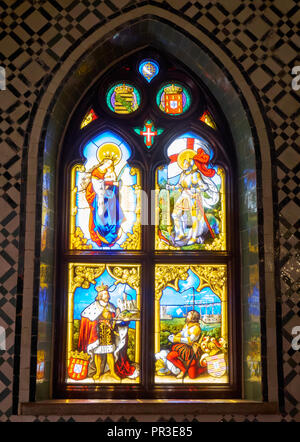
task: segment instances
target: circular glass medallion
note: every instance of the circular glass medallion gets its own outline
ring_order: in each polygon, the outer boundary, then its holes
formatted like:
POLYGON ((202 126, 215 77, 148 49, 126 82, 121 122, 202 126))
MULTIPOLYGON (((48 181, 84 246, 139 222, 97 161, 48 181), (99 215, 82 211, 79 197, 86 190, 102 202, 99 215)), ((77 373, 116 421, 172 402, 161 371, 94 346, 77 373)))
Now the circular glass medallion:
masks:
POLYGON ((110 110, 118 114, 129 114, 136 111, 139 107, 140 103, 140 94, 137 89, 133 86, 129 84, 125 83, 117 83, 108 90, 106 97, 106 101, 108 106, 110 110))
POLYGON ((157 94, 156 99, 157 104, 160 109, 164 112, 170 115, 175 116, 181 115, 186 112, 189 108, 191 104, 191 96, 187 89, 183 86, 177 83, 169 83, 161 87, 157 94))

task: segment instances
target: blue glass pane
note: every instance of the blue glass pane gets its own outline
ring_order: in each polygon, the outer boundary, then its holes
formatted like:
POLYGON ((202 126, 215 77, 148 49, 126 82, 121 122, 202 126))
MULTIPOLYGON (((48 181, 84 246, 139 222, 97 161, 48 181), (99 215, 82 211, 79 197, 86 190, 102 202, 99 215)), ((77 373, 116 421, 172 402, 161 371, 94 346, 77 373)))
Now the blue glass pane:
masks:
POLYGON ((159 72, 159 66, 155 61, 151 60, 145 60, 139 64, 139 71, 141 75, 145 78, 148 83, 150 83, 153 79, 159 72))

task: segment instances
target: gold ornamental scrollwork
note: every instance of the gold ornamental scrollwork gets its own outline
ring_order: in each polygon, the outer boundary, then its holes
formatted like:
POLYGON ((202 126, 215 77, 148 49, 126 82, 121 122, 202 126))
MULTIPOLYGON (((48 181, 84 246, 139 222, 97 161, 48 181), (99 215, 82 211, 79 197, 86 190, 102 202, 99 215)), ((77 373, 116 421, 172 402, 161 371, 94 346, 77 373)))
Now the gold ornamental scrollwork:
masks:
POLYGON ((155 297, 158 301, 162 294, 162 292, 168 285, 178 291, 178 284, 179 280, 185 280, 188 278, 188 274, 189 266, 177 266, 161 265, 156 267, 155 272, 155 297))
POLYGON ((75 293, 76 288, 81 287, 86 289, 90 288, 90 284, 96 285, 96 278, 102 275, 105 269, 105 264, 98 264, 94 266, 78 265, 70 265, 73 267, 72 269, 70 281, 70 288, 72 293, 75 293))
MULTIPOLYGON (((219 237, 214 239, 214 240, 211 244, 207 244, 205 247, 206 250, 224 250, 225 248, 224 243, 225 245, 225 235, 221 232, 219 235, 219 237)), ((222 213, 221 216, 222 217, 223 217, 222 213)))
POLYGON ((108 265, 107 268, 109 274, 116 280, 114 284, 116 285, 119 283, 127 284, 132 288, 135 290, 139 290, 140 284, 140 267, 138 266, 132 266, 128 267, 119 265, 115 266, 111 265, 108 265))
POLYGON ((88 239, 84 238, 84 235, 80 227, 76 227, 74 235, 71 235, 71 249, 85 250, 86 249, 92 249, 92 245, 88 245, 87 243, 88 239))
POLYGON ((127 233, 127 238, 123 244, 121 244, 121 248, 127 250, 139 250, 141 247, 141 188, 142 190, 141 183, 141 179, 140 170, 136 167, 132 167, 130 170, 130 175, 132 176, 136 175, 136 183, 133 187, 136 195, 136 221, 133 227, 133 233, 127 233))
POLYGON ((126 250, 139 250, 140 248, 140 235, 140 224, 139 226, 136 222, 133 227, 133 232, 132 234, 130 233, 127 234, 128 237, 122 245, 121 243, 121 247, 126 250))
POLYGON ((225 265, 211 266, 213 265, 200 265, 196 266, 192 265, 190 267, 191 271, 195 273, 199 277, 200 281, 197 291, 199 292, 205 287, 210 287, 215 294, 223 301, 225 296, 226 290, 227 270, 225 265))

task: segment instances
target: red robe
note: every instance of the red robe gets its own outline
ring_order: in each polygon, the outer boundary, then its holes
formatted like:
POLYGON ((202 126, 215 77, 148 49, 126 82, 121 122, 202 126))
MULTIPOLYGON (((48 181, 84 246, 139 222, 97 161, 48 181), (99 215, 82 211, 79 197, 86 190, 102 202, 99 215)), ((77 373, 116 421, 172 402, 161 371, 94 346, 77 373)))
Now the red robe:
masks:
MULTIPOLYGON (((82 312, 80 325, 78 345, 78 350, 83 351, 87 353, 87 347, 91 344, 95 343, 99 338, 97 334, 97 325, 104 308, 98 301, 95 301, 91 304, 82 312)), ((113 318, 115 315, 115 309, 113 305, 109 303, 107 307, 109 308, 112 313, 113 318)))
MULTIPOLYGON (((83 311, 81 318, 79 334, 78 346, 78 350, 87 353, 88 346, 96 342, 99 338, 97 334, 97 325, 103 309, 103 306, 102 306, 96 302, 94 302, 83 311)), ((135 366, 130 364, 127 354, 128 338, 128 334, 126 338, 126 343, 119 353, 118 358, 115 364, 115 368, 116 372, 122 379, 132 375, 135 370, 135 366)), ((112 317, 116 316, 114 312, 112 312, 112 317)))
POLYGON ((87 353, 87 347, 98 339, 97 332, 97 320, 92 321, 85 317, 81 317, 80 327, 78 345, 78 350, 87 353))
MULTIPOLYGON (((89 228, 90 233, 92 241, 93 241, 100 247, 102 246, 103 238, 102 238, 95 232, 94 213, 95 208, 94 210, 93 204, 96 194, 94 190, 92 182, 90 182, 87 187, 86 190, 86 198, 88 203, 90 207, 89 228)), ((92 172, 91 176, 103 180, 105 174, 100 172, 96 167, 92 172)))

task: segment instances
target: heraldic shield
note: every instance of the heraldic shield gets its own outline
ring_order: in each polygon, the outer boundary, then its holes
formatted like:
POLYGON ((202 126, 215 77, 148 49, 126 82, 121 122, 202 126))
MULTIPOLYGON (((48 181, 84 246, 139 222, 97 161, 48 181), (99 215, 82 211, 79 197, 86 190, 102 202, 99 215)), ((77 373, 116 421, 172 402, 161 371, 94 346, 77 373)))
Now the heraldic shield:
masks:
POLYGON ((68 373, 71 379, 76 380, 82 380, 86 378, 87 377, 89 360, 90 356, 83 352, 79 353, 80 352, 71 352, 71 355, 69 364, 68 369, 68 373))
POLYGON ((181 114, 183 111, 183 101, 182 90, 183 89, 178 86, 172 85, 169 87, 164 88, 165 98, 165 112, 169 114, 181 114))
POLYGON ((207 373, 214 377, 219 377, 223 376, 226 372, 226 365, 225 358, 223 353, 221 353, 213 356, 209 356, 206 358, 207 364, 207 373))

